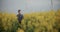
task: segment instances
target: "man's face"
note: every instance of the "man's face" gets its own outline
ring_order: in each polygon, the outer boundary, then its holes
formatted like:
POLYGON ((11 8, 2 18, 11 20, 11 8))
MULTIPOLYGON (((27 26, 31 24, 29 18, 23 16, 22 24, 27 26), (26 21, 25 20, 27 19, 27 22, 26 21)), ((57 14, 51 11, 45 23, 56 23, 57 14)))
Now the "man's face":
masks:
POLYGON ((20 10, 18 13, 20 14, 20 10))
POLYGON ((19 9, 18 13, 19 15, 21 11, 19 9))

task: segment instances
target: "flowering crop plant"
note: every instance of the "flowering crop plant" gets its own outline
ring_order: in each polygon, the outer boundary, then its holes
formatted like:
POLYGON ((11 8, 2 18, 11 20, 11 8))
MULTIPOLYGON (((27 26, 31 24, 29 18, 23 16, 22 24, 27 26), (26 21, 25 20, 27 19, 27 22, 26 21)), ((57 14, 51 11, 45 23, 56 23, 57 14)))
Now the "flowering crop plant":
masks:
POLYGON ((24 13, 24 17, 21 24, 18 23, 20 22, 18 22, 16 14, 3 13, 0 13, 0 32, 60 32, 59 29, 60 31, 60 10, 55 11, 53 10, 45 12, 38 12, 34 13, 36 12, 25 14, 24 13), (21 25, 21 29, 20 27, 21 25))

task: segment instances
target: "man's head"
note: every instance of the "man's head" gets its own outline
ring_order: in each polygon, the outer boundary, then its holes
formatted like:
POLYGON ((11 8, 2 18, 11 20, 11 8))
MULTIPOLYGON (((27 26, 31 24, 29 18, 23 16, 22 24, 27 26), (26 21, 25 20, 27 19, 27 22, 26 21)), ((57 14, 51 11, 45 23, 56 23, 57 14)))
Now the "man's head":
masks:
POLYGON ((21 11, 22 10, 18 10, 19 15, 21 11))

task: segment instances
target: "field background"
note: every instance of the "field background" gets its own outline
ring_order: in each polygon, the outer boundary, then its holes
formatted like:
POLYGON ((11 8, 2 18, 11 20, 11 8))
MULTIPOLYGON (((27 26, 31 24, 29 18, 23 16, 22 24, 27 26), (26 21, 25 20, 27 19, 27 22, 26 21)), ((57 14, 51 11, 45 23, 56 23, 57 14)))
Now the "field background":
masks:
POLYGON ((24 14, 24 19, 23 19, 21 24, 19 24, 17 19, 16 14, 10 13, 12 14, 6 13, 0 13, 0 32, 60 32, 60 10, 55 11, 53 10, 45 12, 35 12, 37 13, 33 12, 35 13, 24 14), (22 27, 22 28, 21 29, 21 27, 22 27))
POLYGON ((60 32, 60 0, 0 0, 0 32, 60 32), (24 17, 21 24, 18 22, 17 18, 16 14, 17 15, 19 8, 21 11, 21 15, 22 13, 24 17))

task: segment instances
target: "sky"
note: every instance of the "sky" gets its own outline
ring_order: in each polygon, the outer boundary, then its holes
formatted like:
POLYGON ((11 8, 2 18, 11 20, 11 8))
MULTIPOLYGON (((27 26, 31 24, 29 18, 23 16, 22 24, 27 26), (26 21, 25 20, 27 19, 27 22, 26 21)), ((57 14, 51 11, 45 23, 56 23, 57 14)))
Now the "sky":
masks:
POLYGON ((60 8, 60 0, 52 0, 53 2, 53 7, 52 9, 51 0, 0 0, 0 11, 4 12, 5 11, 11 13, 13 13, 17 14, 17 12, 20 8, 22 10, 21 13, 25 13, 34 12, 41 11, 45 11, 49 10, 54 9, 56 10, 60 8))

